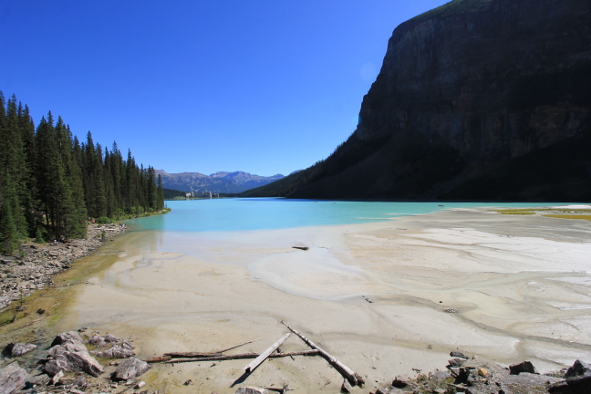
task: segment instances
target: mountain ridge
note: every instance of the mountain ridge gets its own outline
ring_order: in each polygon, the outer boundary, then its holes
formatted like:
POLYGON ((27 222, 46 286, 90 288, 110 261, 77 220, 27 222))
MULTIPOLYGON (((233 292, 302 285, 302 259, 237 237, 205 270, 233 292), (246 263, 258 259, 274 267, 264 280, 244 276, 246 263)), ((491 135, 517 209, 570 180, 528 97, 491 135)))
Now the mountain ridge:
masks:
POLYGON ((178 190, 188 192, 205 193, 209 192, 216 193, 240 193, 250 189, 262 186, 285 177, 281 174, 276 174, 269 177, 261 176, 241 171, 225 172, 227 171, 220 171, 207 175, 202 173, 196 172, 169 173, 163 170, 155 170, 156 174, 162 176, 163 188, 178 190))

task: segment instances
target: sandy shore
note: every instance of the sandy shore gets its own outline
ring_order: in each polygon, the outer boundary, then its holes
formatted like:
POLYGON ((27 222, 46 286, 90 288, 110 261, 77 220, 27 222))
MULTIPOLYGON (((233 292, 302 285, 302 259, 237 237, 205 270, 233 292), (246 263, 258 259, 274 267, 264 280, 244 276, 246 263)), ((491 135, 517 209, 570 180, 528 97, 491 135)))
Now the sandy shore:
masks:
MULTIPOLYGON (((584 221, 505 215, 479 210, 457 210, 358 225, 231 233, 183 233, 131 232, 105 246, 120 257, 107 271, 89 278, 86 285, 79 286, 74 300, 55 330, 69 330, 83 325, 135 340, 142 359, 173 351, 214 351, 260 337, 257 341, 229 353, 261 352, 288 331, 279 321, 283 319, 366 378, 367 386, 356 392, 367 392, 396 376, 417 376, 413 368, 428 371, 444 367, 452 349, 510 364, 528 359, 542 372, 572 364, 577 358, 591 362, 591 223, 584 221), (308 252, 291 248, 294 244, 309 246, 308 252)), ((144 377, 150 388, 179 393, 234 393, 246 360, 157 365, 144 377)), ((338 392, 343 378, 320 357, 267 360, 240 385, 269 387, 287 384, 297 392, 338 392)), ((285 351, 304 350, 308 347, 293 334, 281 348, 285 351)))

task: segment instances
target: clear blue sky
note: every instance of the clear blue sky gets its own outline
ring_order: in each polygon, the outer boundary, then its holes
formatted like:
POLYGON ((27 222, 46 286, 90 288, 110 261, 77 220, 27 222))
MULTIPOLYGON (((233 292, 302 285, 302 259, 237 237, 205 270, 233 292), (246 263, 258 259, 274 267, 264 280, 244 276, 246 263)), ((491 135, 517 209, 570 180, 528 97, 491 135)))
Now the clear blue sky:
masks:
POLYGON ((50 109, 54 116, 60 115, 79 139, 84 140, 90 130, 95 141, 109 148, 115 140, 125 155, 129 148, 137 162, 170 172, 189 172, 243 171, 266 176, 303 169, 326 157, 354 131, 361 102, 378 73, 392 32, 397 25, 417 15, 448 2, 444 0, 160 0, 91 1, 81 0, 0 0, 0 88, 7 97, 15 93, 18 99, 29 106, 36 124, 50 109))

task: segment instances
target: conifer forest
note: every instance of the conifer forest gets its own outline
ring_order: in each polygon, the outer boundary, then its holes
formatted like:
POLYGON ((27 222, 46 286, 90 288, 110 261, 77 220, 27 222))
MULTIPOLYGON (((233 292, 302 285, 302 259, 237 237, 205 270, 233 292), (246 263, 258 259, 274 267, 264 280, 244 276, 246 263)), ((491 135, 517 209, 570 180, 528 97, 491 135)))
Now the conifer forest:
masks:
POLYGON ((109 149, 94 142, 89 131, 84 142, 80 142, 60 116, 55 120, 50 112, 35 126, 28 107, 17 101, 14 95, 7 100, 0 90, 0 253, 9 254, 15 250, 22 239, 33 238, 38 242, 85 237, 88 220, 102 222, 139 216, 162 210, 165 204, 161 177, 156 177, 154 168, 137 164, 129 150, 125 160, 116 143, 109 149))

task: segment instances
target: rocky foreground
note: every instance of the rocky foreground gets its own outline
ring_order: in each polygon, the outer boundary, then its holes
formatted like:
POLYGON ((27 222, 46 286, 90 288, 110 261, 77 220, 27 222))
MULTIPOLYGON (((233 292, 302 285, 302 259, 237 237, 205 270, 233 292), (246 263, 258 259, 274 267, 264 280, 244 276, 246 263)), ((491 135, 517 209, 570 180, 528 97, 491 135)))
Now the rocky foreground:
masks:
POLYGON ((30 243, 22 244, 17 252, 12 256, 0 255, 0 310, 14 302, 29 296, 32 292, 53 285, 52 276, 71 267, 74 261, 92 253, 107 239, 125 230, 124 226, 116 224, 97 225, 93 224, 88 226, 87 238, 67 240, 66 242, 54 242, 46 244, 30 243))
MULTIPOLYGON (((19 362, 19 358, 36 350, 37 345, 22 343, 11 343, 5 346, 3 352, 3 365, 0 369, 0 392, 4 394, 32 393, 109 393, 124 392, 144 394, 158 394, 157 390, 139 378, 152 367, 147 361, 136 358, 132 341, 127 341, 109 334, 103 335, 96 331, 86 335, 86 327, 75 331, 64 332, 56 336, 42 359, 30 358, 19 362)), ((445 393, 500 394, 523 393, 582 394, 591 392, 591 366, 578 360, 570 368, 550 374, 539 375, 532 364, 528 361, 506 367, 477 356, 470 358, 459 352, 453 352, 445 370, 422 374, 413 379, 394 378, 392 382, 369 394, 426 393, 445 393)), ((287 383, 281 388, 238 387, 235 394, 269 394, 273 392, 285 393, 290 390, 287 383)), ((339 390, 344 393, 363 392, 363 388, 355 390, 345 381, 339 390)), ((184 386, 195 384, 189 379, 184 386)))

